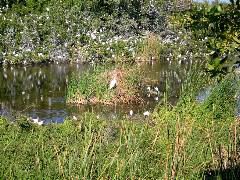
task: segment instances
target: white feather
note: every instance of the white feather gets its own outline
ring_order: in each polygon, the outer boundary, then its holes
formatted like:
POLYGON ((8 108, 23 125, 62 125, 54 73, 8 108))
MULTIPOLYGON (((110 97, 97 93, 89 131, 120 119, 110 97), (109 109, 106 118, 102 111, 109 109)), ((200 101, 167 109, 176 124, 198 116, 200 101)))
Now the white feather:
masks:
POLYGON ((35 118, 32 118, 33 123, 36 123, 37 124, 39 120, 39 117, 35 118))

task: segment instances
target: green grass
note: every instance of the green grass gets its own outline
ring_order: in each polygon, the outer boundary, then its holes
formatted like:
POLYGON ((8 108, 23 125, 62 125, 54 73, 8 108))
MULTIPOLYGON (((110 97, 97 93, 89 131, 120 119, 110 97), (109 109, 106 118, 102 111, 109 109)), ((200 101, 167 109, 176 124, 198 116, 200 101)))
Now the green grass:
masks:
MULTIPOLYGON (((207 171, 207 169, 215 170, 219 170, 222 165, 224 169, 231 168, 239 164, 239 161, 235 161, 233 154, 237 154, 235 146, 237 146, 236 142, 239 141, 239 123, 235 120, 236 100, 235 96, 239 89, 239 80, 233 75, 229 75, 220 83, 216 83, 209 97, 202 103, 196 103, 195 96, 196 91, 188 92, 188 96, 183 96, 184 98, 180 100, 176 107, 169 110, 169 108, 162 108, 156 109, 155 115, 159 126, 160 126, 163 131, 161 137, 164 142, 160 144, 165 144, 165 152, 163 152, 168 159, 170 165, 166 173, 172 176, 179 177, 195 178, 202 175, 201 172, 207 171)), ((200 86, 199 82, 195 81, 192 86, 200 86)))
POLYGON ((133 100, 138 92, 139 88, 138 86, 142 79, 142 77, 140 74, 139 68, 135 67, 136 66, 132 67, 128 65, 116 65, 116 67, 107 67, 97 66, 92 70, 90 70, 80 75, 74 75, 68 84, 67 93, 67 102, 72 103, 77 103, 82 104, 89 103, 103 103, 110 104, 119 100, 121 103, 126 100, 126 102, 133 100), (109 89, 109 85, 115 74, 119 74, 117 76, 117 83, 116 88, 109 89), (123 98, 120 100, 118 99, 123 98))
POLYGON ((68 83, 68 88, 67 97, 70 102, 73 99, 79 98, 82 99, 87 100, 92 97, 90 96, 95 96, 98 98, 108 98, 107 95, 110 97, 112 96, 108 93, 108 85, 106 80, 99 77, 99 75, 104 71, 103 68, 97 68, 99 69, 91 70, 90 70, 79 76, 78 75, 74 75, 71 79, 69 85, 68 83))
MULTIPOLYGON (((0 176, 4 179, 34 178, 35 179, 108 179, 161 179, 165 178, 190 179, 197 179, 203 177, 205 172, 212 170, 220 170, 216 176, 221 176, 221 172, 228 168, 232 168, 239 163, 237 156, 237 151, 239 139, 239 126, 234 114, 236 92, 239 88, 238 80, 233 75, 229 75, 220 83, 216 83, 213 87, 212 93, 204 103, 197 103, 194 98, 195 91, 188 91, 189 96, 184 96, 175 107, 163 106, 156 107, 155 111, 151 118, 144 121, 134 122, 128 120, 106 121, 103 118, 98 120, 94 114, 86 113, 77 121, 67 120, 62 124, 44 126, 40 127, 32 124, 24 118, 19 119, 13 124, 1 118, 0 125, 1 130, 0 157, 1 162, 0 169, 0 176)), ((197 87, 198 82, 195 80, 193 86, 197 87)))
POLYGON ((28 122, 22 122, 17 125, 11 125, 5 122, 1 124, 2 131, 1 132, 2 141, 1 146, 1 163, 1 177, 16 178, 24 177, 41 179, 64 178, 84 178, 88 179, 97 178, 108 178, 146 177, 156 177, 157 175, 154 168, 150 169, 147 174, 141 170, 147 168, 144 163, 149 162, 148 165, 157 165, 157 161, 151 157, 154 146, 151 144, 153 135, 147 125, 139 125, 124 121, 117 123, 112 122, 108 123, 104 121, 98 121, 92 114, 86 114, 84 119, 76 123, 68 121, 61 125, 55 125, 38 128, 40 127, 31 126, 28 122))

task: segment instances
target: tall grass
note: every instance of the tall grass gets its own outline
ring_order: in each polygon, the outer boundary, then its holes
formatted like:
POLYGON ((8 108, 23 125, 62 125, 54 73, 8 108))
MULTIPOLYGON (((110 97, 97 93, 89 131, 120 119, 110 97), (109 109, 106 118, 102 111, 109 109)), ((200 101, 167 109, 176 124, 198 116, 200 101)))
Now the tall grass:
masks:
POLYGON ((84 104, 89 103, 93 104, 98 103, 108 104, 121 103, 125 103, 136 102, 139 92, 139 84, 143 78, 140 73, 139 68, 135 66, 123 65, 118 65, 114 66, 104 66, 106 67, 99 66, 95 66, 94 70, 90 70, 81 75, 74 75, 68 84, 67 97, 67 102, 70 103, 84 104), (110 83, 115 77, 117 82, 115 87, 110 90, 109 85, 110 83))
POLYGON ((151 141, 154 137, 147 125, 139 125, 124 121, 116 123, 114 122, 107 123, 103 121, 98 121, 92 114, 86 114, 83 120, 76 123, 71 121, 66 121, 61 125, 55 125, 38 128, 40 127, 31 126, 28 122, 21 122, 18 126, 9 124, 5 122, 1 124, 1 135, 2 139, 1 148, 1 164, 1 177, 6 178, 22 178, 24 177, 41 179, 64 178, 83 178, 87 179, 102 178, 119 178, 142 177, 154 177, 159 176, 153 167, 159 166, 158 160, 150 156, 153 154, 154 145, 151 145, 151 141), (150 169, 147 168, 149 165, 150 169))
POLYGON ((94 70, 90 70, 79 76, 80 75, 74 75, 71 79, 68 85, 67 98, 69 102, 77 100, 77 101, 81 101, 88 100, 92 97, 94 96, 99 99, 107 99, 111 98, 112 94, 110 90, 109 92, 108 86, 108 82, 107 80, 102 78, 103 77, 99 77, 102 72, 103 74, 105 68, 103 67, 99 67, 94 70))
MULTIPOLYGON (((86 113, 77 121, 67 120, 62 124, 38 127, 23 118, 12 124, 2 118, 0 125, 1 130, 0 157, 1 162, 0 169, 0 176, 5 179, 33 178, 38 179, 57 179, 61 178, 68 179, 161 179, 187 179, 206 178, 211 175, 213 177, 221 177, 226 170, 230 169, 231 173, 224 176, 228 178, 237 177, 238 175, 234 170, 239 164, 238 154, 239 132, 239 123, 236 119, 234 113, 236 100, 235 96, 239 88, 239 82, 234 75, 229 75, 220 83, 215 84, 209 97, 202 103, 198 103, 194 98, 195 91, 189 91, 189 96, 183 96, 181 101, 174 107, 164 106, 157 107, 152 117, 144 121, 132 122, 128 120, 108 121, 101 119, 97 119, 94 114, 86 113)), ((198 83, 195 79, 192 84, 195 88, 198 83)))
POLYGON ((160 59, 160 56, 162 52, 162 45, 160 40, 158 36, 159 35, 150 34, 144 39, 143 43, 139 45, 138 50, 137 57, 139 57, 141 61, 149 61, 153 60, 160 59))
MULTIPOLYGON (((210 176, 214 177, 223 175, 228 168, 233 169, 239 165, 239 160, 236 155, 237 153, 236 149, 239 133, 239 124, 235 117, 236 105, 236 95, 239 89, 239 80, 233 75, 229 75, 220 83, 215 83, 210 95, 205 100, 202 104, 196 101, 196 90, 189 91, 185 97, 184 95, 175 108, 169 109, 169 107, 156 109, 156 118, 159 128, 163 129, 161 136, 165 145, 165 151, 164 153, 167 159, 165 175, 172 178, 181 177, 195 178, 206 175, 211 170, 215 172, 210 176)), ((192 88, 201 87, 201 82, 199 83, 196 79, 191 84, 192 88)), ((231 179, 233 174, 238 175, 235 171, 231 174, 227 174, 231 179)))

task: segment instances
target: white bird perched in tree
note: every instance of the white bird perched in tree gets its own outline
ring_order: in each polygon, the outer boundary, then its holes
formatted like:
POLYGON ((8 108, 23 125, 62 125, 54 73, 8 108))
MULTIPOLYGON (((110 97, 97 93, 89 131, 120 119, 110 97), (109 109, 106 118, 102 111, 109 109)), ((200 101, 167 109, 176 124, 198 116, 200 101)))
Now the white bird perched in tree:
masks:
POLYGON ((129 110, 131 111, 129 113, 131 117, 133 114, 133 110, 129 110))
POLYGON ((75 120, 76 122, 77 118, 76 116, 75 116, 73 116, 73 120, 75 120))
POLYGON ((112 89, 116 87, 117 85, 117 81, 115 77, 110 81, 109 88, 110 89, 112 89))
POLYGON ((142 114, 146 117, 150 115, 150 112, 148 111, 146 111, 142 114))

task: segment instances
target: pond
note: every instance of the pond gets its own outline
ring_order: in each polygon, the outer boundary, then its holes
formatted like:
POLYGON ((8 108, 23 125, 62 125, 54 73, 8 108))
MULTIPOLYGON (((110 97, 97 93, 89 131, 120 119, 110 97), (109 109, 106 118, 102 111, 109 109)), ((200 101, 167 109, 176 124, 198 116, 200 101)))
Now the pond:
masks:
POLYGON ((67 84, 72 74, 80 74, 92 67, 89 65, 71 63, 67 64, 44 64, 22 67, 23 66, 0 67, 0 115, 8 117, 10 119, 14 120, 16 115, 25 115, 32 118, 40 118, 45 124, 50 123, 62 123, 66 117, 80 116, 85 112, 94 112, 100 117, 107 119, 116 119, 117 117, 128 116, 130 110, 133 110, 135 116, 140 115, 145 111, 153 111, 155 105, 160 102, 163 102, 164 94, 167 85, 171 89, 169 102, 173 103, 177 100, 181 87, 182 83, 187 71, 185 67, 179 68, 175 68, 166 62, 159 63, 158 61, 154 63, 147 63, 143 65, 143 72, 145 73, 146 81, 143 91, 147 86, 158 87, 160 92, 160 97, 146 96, 144 105, 118 105, 112 106, 94 105, 87 105, 75 106, 66 104, 66 100, 67 84))

